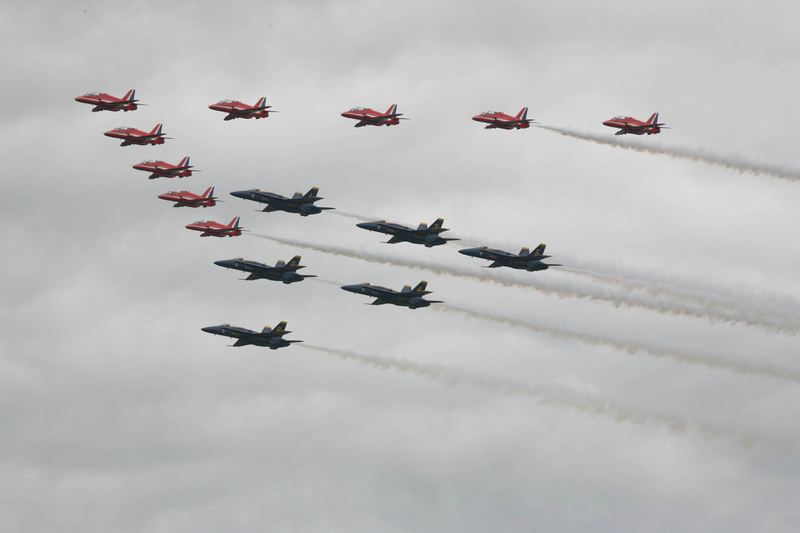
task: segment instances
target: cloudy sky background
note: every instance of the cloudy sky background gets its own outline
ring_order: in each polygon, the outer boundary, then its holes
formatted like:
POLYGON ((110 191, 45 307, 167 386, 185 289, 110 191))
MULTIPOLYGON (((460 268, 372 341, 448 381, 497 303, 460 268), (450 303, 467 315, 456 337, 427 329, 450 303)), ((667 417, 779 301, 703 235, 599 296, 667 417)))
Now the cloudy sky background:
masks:
POLYGON ((792 125, 798 123, 798 6, 792 3, 673 2, 661 9, 624 2, 585 4, 449 2, 97 3, 0 3, 3 189, 1 217, 5 257, 0 328, 0 522, 7 531, 309 531, 794 531, 800 518, 796 503, 800 470, 799 402, 800 254, 800 182, 579 141, 538 128, 513 132, 485 130, 469 117, 490 108, 515 114, 525 104, 536 122, 614 138, 601 121, 620 113, 646 118, 656 110, 672 128, 659 136, 631 139, 634 144, 697 149, 727 159, 800 170, 792 125), (453 237, 513 250, 546 242, 554 260, 605 277, 637 279, 638 290, 567 272, 494 272, 450 247, 383 246, 383 236, 354 228, 355 219, 328 212, 314 217, 255 212, 256 205, 228 196, 229 191, 258 187, 285 194, 320 186, 321 206, 412 224, 444 217, 453 237), (609 342, 589 343, 442 310, 365 306, 368 300, 315 280, 289 286, 262 281, 246 283, 212 261, 239 256, 271 263, 297 254, 319 279, 340 283, 373 282, 395 288, 427 278, 433 298, 486 315, 599 337, 609 342), (229 340, 201 333, 202 326, 229 322, 254 329, 282 321, 307 344, 412 363, 411 372, 370 367, 296 345, 280 351, 225 348, 229 340), (382 265, 290 246, 253 236, 202 240, 182 227, 201 217, 226 222, 238 214, 251 233, 331 246, 399 263, 382 265), (262 95, 281 112, 266 120, 227 122, 206 107, 224 96, 254 103, 262 95), (122 95, 132 87, 147 106, 133 113, 96 113, 71 99, 93 89, 122 95), (356 128, 338 113, 358 104, 385 110, 394 102, 409 119, 396 128, 356 128), (101 132, 125 124, 147 130, 160 121, 173 139, 160 147, 120 147, 101 132), (130 165, 150 157, 176 162, 186 154, 201 171, 186 180, 149 180, 130 165), (173 209, 155 196, 172 189, 203 190, 211 184, 225 201, 213 209, 173 209), (410 261, 439 265, 439 273, 402 267, 410 261), (651 353, 621 351, 613 343, 646 345, 651 353), (442 365, 438 380, 424 378, 424 365, 442 365), (723 315, 764 323, 764 327, 722 320, 723 315))

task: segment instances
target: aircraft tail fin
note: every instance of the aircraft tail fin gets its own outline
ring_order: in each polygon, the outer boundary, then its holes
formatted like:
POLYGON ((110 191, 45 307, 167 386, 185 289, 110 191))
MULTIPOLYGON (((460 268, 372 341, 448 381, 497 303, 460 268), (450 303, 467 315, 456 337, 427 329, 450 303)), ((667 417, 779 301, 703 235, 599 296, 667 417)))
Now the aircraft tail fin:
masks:
POLYGON ((418 225, 418 226, 417 230, 420 231, 426 230, 428 229, 428 225, 426 223, 422 222, 418 225))
POLYGON ((530 255, 533 257, 541 259, 543 256, 546 246, 546 244, 542 243, 540 243, 534 250, 530 255))
POLYGON ((518 255, 524 257, 526 257, 530 255, 530 249, 527 247, 523 247, 520 251, 518 255))
POLYGON ((304 200, 309 201, 314 201, 321 198, 317 196, 319 189, 318 187, 312 187, 303 197, 304 200))
POLYGON ((163 124, 158 123, 150 133, 150 135, 160 135, 162 134, 163 124))
POLYGON ((135 99, 135 89, 131 89, 124 95, 123 100, 130 102, 133 102, 135 99))
POLYGON ((396 115, 397 113, 397 104, 392 104, 386 112, 385 114, 388 115, 396 115))
POLYGON ((286 266, 286 262, 282 260, 278 260, 275 265, 275 268, 282 268, 286 266))
POLYGON ((211 186, 203 193, 202 198, 206 199, 214 197, 213 196, 214 192, 214 188, 215 187, 211 186))
POLYGON ((515 118, 519 120, 527 120, 528 107, 523 107, 520 111, 515 118))
POLYGON ((301 260, 301 256, 297 255, 296 255, 288 262, 287 267, 296 268, 299 266, 301 260))
POLYGON ((261 97, 256 103, 254 107, 262 109, 264 109, 266 104, 266 99, 265 97, 261 97))
POLYGON ((413 289, 412 292, 417 293, 422 293, 426 292, 426 288, 428 282, 423 280, 424 281, 420 281, 413 289))
POLYGON ((659 115, 656 111, 656 113, 653 113, 649 119, 648 118, 647 124, 652 125, 653 125, 657 124, 659 115))
POLYGON ((232 219, 228 226, 233 229, 235 229, 239 227, 239 225, 240 217, 237 216, 232 219))
POLYGON ((190 156, 186 156, 179 162, 178 167, 180 168, 184 168, 189 167, 190 160, 190 156))
POLYGON ((433 231, 441 230, 444 222, 444 218, 438 218, 430 225, 429 230, 435 230, 433 231))
POLYGON ((276 336, 280 336, 286 333, 286 329, 287 323, 286 321, 282 321, 277 325, 271 329, 271 333, 275 334, 276 336))

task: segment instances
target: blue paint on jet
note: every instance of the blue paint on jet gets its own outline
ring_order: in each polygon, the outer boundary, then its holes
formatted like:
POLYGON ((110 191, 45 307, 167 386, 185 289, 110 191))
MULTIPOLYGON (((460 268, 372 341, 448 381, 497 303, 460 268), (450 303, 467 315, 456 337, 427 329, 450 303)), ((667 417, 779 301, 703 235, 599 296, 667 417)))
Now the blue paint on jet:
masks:
POLYGON ((422 297, 433 292, 431 291, 426 291, 427 281, 422 281, 413 288, 406 284, 400 292, 384 287, 367 283, 341 286, 341 288, 346 291, 369 296, 377 298, 370 304, 377 305, 390 304, 407 307, 411 309, 426 307, 433 303, 444 303, 440 301, 426 300, 422 297))
POLYGON ((552 256, 543 254, 547 245, 541 243, 532 253, 527 247, 523 247, 518 254, 515 254, 497 249, 489 248, 485 246, 459 250, 460 253, 468 256, 491 260, 492 264, 488 265, 488 268, 507 267, 524 270, 533 271, 545 270, 552 266, 563 266, 558 264, 546 264, 542 260, 552 256))
POLYGON ((299 264, 302 256, 294 256, 289 262, 279 261, 273 267, 260 262, 244 259, 240 257, 232 259, 214 261, 216 265, 227 268, 248 272, 250 273, 246 280, 266 279, 268 280, 279 281, 285 284, 299 282, 306 278, 318 276, 312 275, 301 275, 296 271, 306 267, 299 264))
POLYGON ((320 213, 324 210, 335 209, 332 207, 318 207, 313 203, 324 198, 317 196, 318 191, 318 187, 313 187, 305 194, 297 192, 290 198, 274 193, 257 189, 231 192, 230 194, 236 197, 261 203, 268 204, 261 211, 266 212, 283 211, 291 213, 296 213, 302 216, 306 216, 320 213))
POLYGON ((399 224, 382 220, 370 222, 365 222, 356 224, 357 227, 371 231, 387 234, 392 236, 390 240, 385 242, 392 244, 402 242, 408 242, 417 244, 421 244, 427 247, 431 247, 445 244, 449 241, 460 240, 456 238, 444 238, 439 235, 449 229, 442 227, 444 220, 439 218, 429 226, 424 223, 420 223, 416 229, 399 224))
POLYGON ((287 324, 284 320, 274 328, 265 327, 261 332, 259 332, 228 324, 204 327, 202 331, 213 334, 236 338, 237 340, 232 346, 236 347, 248 345, 253 345, 265 347, 275 350, 280 348, 289 346, 293 343, 303 342, 300 340, 289 340, 283 339, 283 335, 291 332, 285 329, 287 324))

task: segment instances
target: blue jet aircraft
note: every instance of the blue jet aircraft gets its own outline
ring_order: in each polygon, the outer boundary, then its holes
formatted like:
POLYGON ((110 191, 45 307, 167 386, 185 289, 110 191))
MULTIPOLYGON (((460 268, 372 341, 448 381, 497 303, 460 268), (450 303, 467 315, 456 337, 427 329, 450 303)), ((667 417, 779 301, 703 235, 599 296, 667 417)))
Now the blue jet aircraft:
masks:
POLYGON ((202 331, 213 334, 236 338, 237 340, 232 346, 236 347, 248 345, 253 345, 267 347, 273 350, 288 346, 292 343, 303 342, 300 340, 289 340, 283 339, 283 335, 292 332, 285 330, 287 322, 282 321, 274 328, 264 327, 261 333, 259 332, 228 324, 224 324, 216 326, 202 327, 202 331))
POLYGON ((291 213, 297 213, 302 216, 306 216, 320 213, 324 210, 335 209, 331 207, 318 207, 313 203, 324 198, 317 196, 318 191, 318 187, 313 187, 305 194, 297 192, 290 198, 274 193, 257 189, 231 192, 230 194, 236 197, 267 204, 262 211, 266 212, 283 211, 291 213))
POLYGON ((241 258, 214 261, 216 265, 227 268, 250 272, 249 276, 242 279, 249 280, 264 279, 283 282, 285 284, 289 284, 295 282, 299 282, 306 278, 318 276, 312 275, 301 275, 296 271, 306 267, 299 264, 302 256, 295 256, 287 263, 281 260, 277 261, 274 267, 258 262, 241 258))
POLYGON ((433 292, 425 290, 427 286, 427 281, 422 281, 412 289, 409 285, 405 285, 400 292, 384 287, 366 283, 351 285, 347 285, 340 287, 344 290, 355 293, 362 294, 376 298, 370 305, 377 305, 390 304, 407 307, 411 309, 426 307, 433 303, 444 303, 441 301, 426 300, 422 297, 433 292))
POLYGON ((563 266, 558 264, 546 264, 541 261, 551 255, 543 255, 547 244, 540 244, 532 253, 527 247, 523 247, 518 254, 515 254, 501 250, 489 248, 485 246, 459 250, 459 253, 466 255, 485 259, 493 261, 487 268, 507 267, 524 270, 533 271, 545 270, 552 266, 563 266))
POLYGON ((420 223, 418 227, 415 229, 402 225, 382 220, 370 222, 365 222, 356 224, 357 227, 371 231, 392 235, 392 237, 384 243, 392 244, 402 242, 408 242, 418 244, 422 244, 427 247, 431 247, 445 244, 449 241, 460 240, 456 238, 444 238, 439 235, 443 232, 450 230, 442 227, 444 220, 438 217, 430 226, 424 223, 420 223))

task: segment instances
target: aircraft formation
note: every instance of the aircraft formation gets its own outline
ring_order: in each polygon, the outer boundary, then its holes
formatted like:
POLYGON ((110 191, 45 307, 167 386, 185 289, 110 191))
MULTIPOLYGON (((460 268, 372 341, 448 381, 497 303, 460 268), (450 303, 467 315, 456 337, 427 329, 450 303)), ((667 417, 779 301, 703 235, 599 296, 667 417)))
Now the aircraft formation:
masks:
MULTIPOLYGON (((390 236, 386 244, 406 242, 430 248, 460 239, 440 236, 449 229, 443 227, 444 219, 438 218, 429 226, 422 222, 415 228, 383 220, 356 223, 356 227, 390 236)), ((262 212, 281 211, 305 216, 315 215, 335 208, 317 206, 319 188, 313 187, 305 193, 296 192, 290 197, 259 189, 230 192, 233 197, 264 204, 262 212)), ((485 246, 459 249, 459 254, 491 261, 487 268, 504 267, 532 272, 564 265, 543 262, 551 255, 544 255, 546 244, 540 244, 532 251, 525 246, 517 254, 485 246)), ((273 266, 240 257, 214 261, 217 266, 249 273, 243 280, 267 280, 290 284, 318 276, 297 273, 306 266, 300 264, 301 256, 297 255, 287 262, 280 260, 273 266)), ((411 309, 423 308, 443 301, 426 299, 428 282, 423 280, 413 287, 406 285, 399 291, 367 282, 341 286, 342 290, 374 298, 370 305, 390 304, 411 309)), ((250 345, 278 349, 303 341, 283 339, 288 332, 285 320, 273 328, 264 327, 261 332, 227 324, 200 328, 205 332, 235 338, 235 347, 250 345)), ((226 113, 222 120, 267 118, 276 111, 266 104, 266 98, 261 97, 252 106, 237 100, 222 100, 208 106, 210 110, 226 113)), ((120 98, 102 92, 90 93, 74 98, 78 102, 92 105, 92 112, 107 111, 136 111, 140 105, 133 89, 120 98)), ((356 107, 341 113, 342 117, 355 120, 354 127, 399 125, 405 119, 393 103, 384 113, 365 107, 356 107)), ((150 132, 131 127, 122 127, 107 131, 103 135, 122 141, 120 146, 151 146, 164 144, 168 138, 163 132, 163 124, 158 123, 150 132)), ((159 160, 147 160, 133 165, 133 169, 149 173, 148 179, 189 177, 199 171, 190 164, 190 157, 186 156, 175 164, 159 160)), ((529 128, 534 119, 528 119, 528 108, 524 107, 514 116, 498 111, 489 111, 473 116, 472 120, 486 125, 486 129, 512 130, 529 128)), ((651 135, 660 133, 665 124, 658 122, 658 113, 654 113, 646 122, 627 116, 609 119, 602 124, 619 129, 615 134, 651 135)), ((210 186, 201 195, 184 190, 161 194, 157 198, 172 202, 174 207, 214 207, 219 200, 214 194, 214 187, 210 186)), ((238 237, 244 230, 237 215, 227 225, 213 220, 198 221, 185 225, 186 229, 199 232, 201 237, 238 237)))

